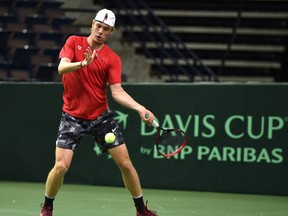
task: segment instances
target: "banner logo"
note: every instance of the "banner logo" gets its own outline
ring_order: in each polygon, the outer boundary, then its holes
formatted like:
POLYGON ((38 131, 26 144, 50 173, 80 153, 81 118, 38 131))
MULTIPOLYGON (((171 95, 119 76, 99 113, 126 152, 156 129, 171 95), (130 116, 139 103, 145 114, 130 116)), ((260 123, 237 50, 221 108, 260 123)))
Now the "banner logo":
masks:
MULTIPOLYGON (((172 159, 177 159, 184 160, 190 157, 198 161, 225 162, 260 163, 280 164, 284 161, 283 144, 284 138, 275 145, 275 141, 280 134, 287 134, 287 127, 288 117, 272 116, 266 116, 256 117, 249 115, 232 115, 225 118, 218 119, 215 115, 209 114, 201 116, 199 115, 189 115, 185 118, 179 114, 172 115, 167 113, 159 122, 162 122, 163 127, 179 128, 187 132, 189 139, 188 144, 179 155, 175 155, 172 159)), ((163 158, 157 154, 156 149, 142 146, 140 150, 140 154, 152 155, 156 159, 163 158)), ((141 136, 150 136, 155 135, 156 131, 142 123, 141 132, 141 136)))
MULTIPOLYGON (((173 160, 183 160, 190 159, 199 161, 218 162, 249 163, 281 164, 284 160, 284 145, 287 146, 287 129, 288 117, 283 117, 274 115, 268 116, 234 115, 220 118, 212 114, 202 115, 192 115, 185 116, 178 114, 167 114, 157 120, 164 128, 179 128, 187 132, 189 138, 187 146, 178 154, 170 158, 173 160)), ((156 130, 143 122, 139 121, 140 134, 138 136, 137 127, 133 127, 133 135, 136 131, 136 137, 146 141, 141 141, 142 145, 139 145, 139 152, 143 155, 150 156, 155 159, 162 159, 162 156, 158 154, 157 150, 153 142, 156 141, 156 130)), ((128 114, 119 111, 115 111, 116 114, 115 119, 121 127, 125 130, 127 126, 128 118, 128 114)), ((101 151, 95 142, 94 150, 96 155, 100 155, 101 151)), ((107 159, 112 159, 109 155, 107 159)))

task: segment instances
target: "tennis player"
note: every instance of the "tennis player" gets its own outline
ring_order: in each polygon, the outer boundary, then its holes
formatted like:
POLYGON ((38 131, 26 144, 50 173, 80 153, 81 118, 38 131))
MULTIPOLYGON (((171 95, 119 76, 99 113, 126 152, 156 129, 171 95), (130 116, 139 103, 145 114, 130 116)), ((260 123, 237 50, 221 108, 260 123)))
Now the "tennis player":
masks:
POLYGON ((116 19, 113 12, 106 9, 102 9, 97 13, 95 18, 92 22, 91 33, 88 37, 80 36, 70 36, 61 50, 59 56, 60 62, 58 68, 59 75, 62 75, 62 82, 64 87, 63 100, 63 110, 59 128, 58 136, 56 141, 55 164, 47 177, 45 193, 45 201, 42 205, 40 216, 52 216, 53 206, 53 202, 63 182, 65 175, 69 168, 75 151, 79 145, 82 137, 86 134, 92 135, 103 152, 109 152, 118 166, 122 174, 124 183, 131 195, 134 201, 136 209, 136 216, 156 216, 156 212, 149 210, 144 203, 142 191, 138 175, 130 159, 123 136, 117 123, 113 118, 113 111, 109 108, 106 93, 106 83, 110 86, 112 97, 116 102, 123 106, 136 111, 144 122, 150 125, 155 117, 152 112, 148 110, 142 105, 135 101, 121 86, 121 61, 119 56, 109 48, 105 42, 113 31, 116 19), (104 137, 107 132, 113 132, 116 136, 116 140, 111 144, 105 143, 104 137), (145 118, 145 114, 149 114, 149 119, 145 118))

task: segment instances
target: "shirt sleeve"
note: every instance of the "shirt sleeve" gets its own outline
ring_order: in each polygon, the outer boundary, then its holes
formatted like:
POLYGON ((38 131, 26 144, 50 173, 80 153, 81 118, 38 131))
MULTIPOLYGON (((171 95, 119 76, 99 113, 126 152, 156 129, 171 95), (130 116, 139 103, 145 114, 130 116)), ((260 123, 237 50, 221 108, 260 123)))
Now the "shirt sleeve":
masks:
POLYGON ((70 36, 66 41, 59 54, 59 59, 64 58, 64 57, 68 58, 72 61, 74 59, 75 53, 74 48, 75 50, 75 40, 74 42, 75 36, 70 36))

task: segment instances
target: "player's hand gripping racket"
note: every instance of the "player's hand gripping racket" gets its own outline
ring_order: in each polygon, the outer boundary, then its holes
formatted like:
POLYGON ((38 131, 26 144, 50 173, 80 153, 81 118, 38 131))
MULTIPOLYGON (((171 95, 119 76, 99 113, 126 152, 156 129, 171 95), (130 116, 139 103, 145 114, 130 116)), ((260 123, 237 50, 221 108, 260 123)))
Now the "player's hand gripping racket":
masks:
MULTIPOLYGON (((153 119, 152 126, 157 129, 157 136, 156 145, 158 153, 167 158, 173 156, 181 151, 186 145, 188 141, 188 138, 186 134, 183 130, 177 128, 169 129, 160 127, 158 121, 154 120, 153 119)), ((149 114, 146 114, 144 117, 149 118, 149 114)))

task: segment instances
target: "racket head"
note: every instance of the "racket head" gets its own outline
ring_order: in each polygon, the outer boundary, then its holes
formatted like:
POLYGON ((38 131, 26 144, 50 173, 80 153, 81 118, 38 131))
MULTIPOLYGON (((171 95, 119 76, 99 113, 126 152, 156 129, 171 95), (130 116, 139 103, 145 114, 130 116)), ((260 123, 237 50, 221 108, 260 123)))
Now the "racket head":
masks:
POLYGON ((166 158, 171 157, 177 154, 186 146, 188 142, 188 138, 186 134, 183 130, 179 129, 168 129, 158 128, 157 137, 156 147, 159 154, 166 158))

